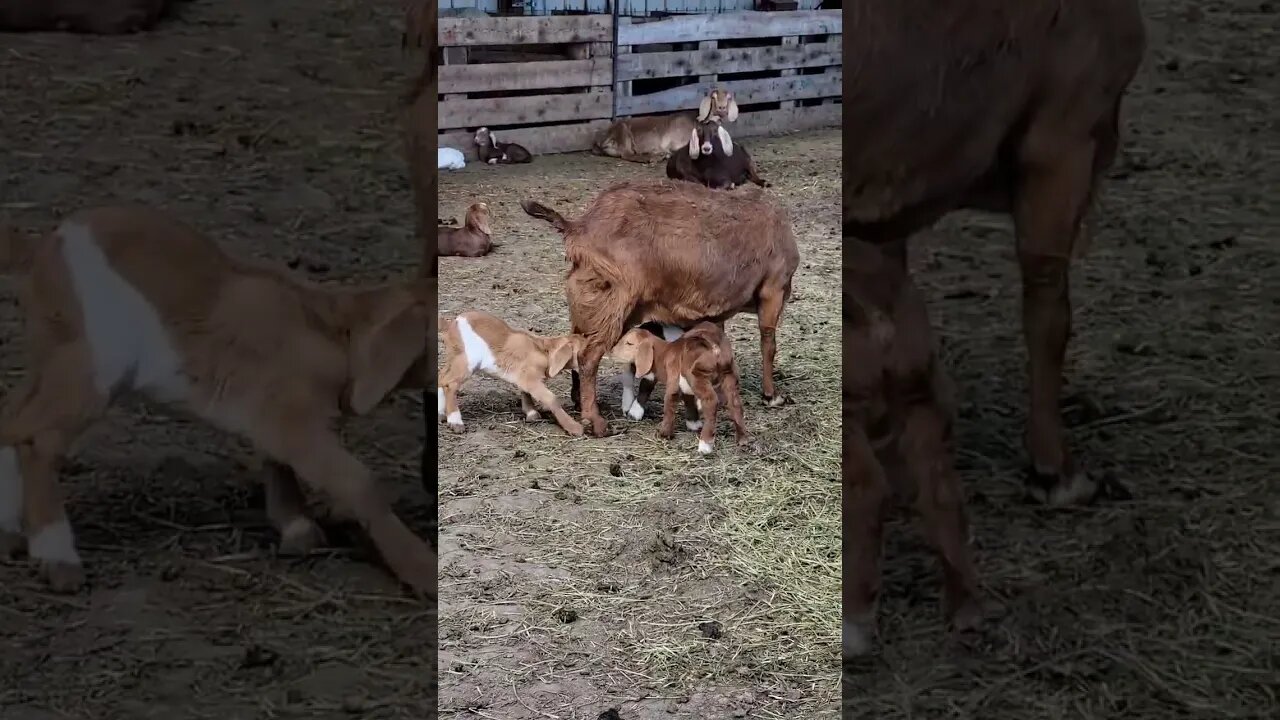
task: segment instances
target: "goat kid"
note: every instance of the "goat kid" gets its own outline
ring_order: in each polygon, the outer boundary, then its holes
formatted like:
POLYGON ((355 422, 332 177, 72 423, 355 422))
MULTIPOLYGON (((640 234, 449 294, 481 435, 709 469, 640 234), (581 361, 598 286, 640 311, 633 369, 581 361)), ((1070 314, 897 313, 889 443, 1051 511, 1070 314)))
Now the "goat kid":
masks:
POLYGON ((964 491, 954 467, 951 387, 935 351, 925 301, 899 261, 874 245, 845 237, 843 308, 843 454, 842 458, 843 572, 843 648, 846 656, 862 655, 871 649, 875 625, 875 608, 880 589, 883 525, 895 495, 914 500, 926 536, 939 555, 944 579, 944 613, 958 629, 968 628, 980 623, 983 614, 969 542, 969 528, 964 507, 964 491))
MULTIPOLYGON (((643 419, 646 405, 655 384, 652 374, 641 376, 637 373, 635 363, 631 362, 627 371, 619 373, 618 378, 621 389, 621 410, 635 421, 643 419)), ((683 334, 684 329, 678 326, 654 322, 647 322, 637 326, 669 342, 676 340, 683 334)))
POLYGON ((365 288, 325 288, 229 256, 201 234, 159 210, 135 207, 102 207, 71 214, 53 232, 38 240, 12 232, 0 233, 0 271, 19 275, 26 325, 28 372, 22 387, 10 394, 0 421, 0 534, 11 552, 26 534, 27 550, 54 591, 73 591, 83 585, 84 573, 58 484, 57 469, 75 440, 121 396, 132 391, 161 404, 185 410, 219 428, 246 437, 269 460, 290 467, 304 483, 328 495, 338 514, 353 516, 366 531, 394 574, 420 595, 435 596, 436 553, 402 523, 364 465, 347 451, 330 425, 339 414, 366 414, 394 389, 427 387, 427 304, 435 301, 427 278, 365 288))
POLYGON ((670 439, 675 435, 676 396, 683 396, 686 408, 686 426, 692 431, 701 430, 696 451, 704 455, 713 452, 717 408, 719 403, 718 392, 722 390, 739 446, 750 442, 750 436, 745 427, 739 389, 739 376, 729 339, 714 322, 701 322, 670 343, 645 329, 635 328, 627 332, 611 350, 609 354, 612 359, 633 363, 637 377, 651 377, 664 385, 663 418, 658 433, 661 438, 670 439))
POLYGON ((491 239, 490 213, 487 203, 479 202, 471 205, 466 212, 463 228, 442 226, 438 220, 437 239, 437 256, 481 257, 490 252, 494 246, 491 239))
POLYGON ((716 88, 701 100, 697 117, 699 123, 710 121, 735 122, 739 114, 738 106, 732 92, 721 88, 716 88))
POLYGON ((499 318, 479 310, 461 313, 452 322, 440 317, 444 331, 441 337, 445 350, 445 360, 438 377, 438 415, 440 420, 446 420, 451 430, 461 433, 465 429, 457 400, 458 391, 474 372, 478 371, 516 386, 520 392, 521 406, 526 420, 537 420, 539 415, 535 402, 552 413, 561 428, 571 436, 582 436, 584 427, 565 412, 545 383, 568 367, 577 368, 577 355, 584 341, 578 334, 545 338, 512 328, 499 318))
POLYGON ((768 187, 769 183, 761 178, 751 157, 743 146, 734 144, 730 135, 717 119, 699 123, 692 133, 688 144, 672 154, 667 163, 666 173, 669 178, 697 183, 713 189, 732 189, 749 181, 761 187, 768 187))
POLYGON ((531 163, 533 155, 526 148, 518 144, 498 141, 496 134, 486 128, 481 127, 475 134, 474 141, 477 147, 477 155, 482 162, 489 164, 508 164, 531 163))

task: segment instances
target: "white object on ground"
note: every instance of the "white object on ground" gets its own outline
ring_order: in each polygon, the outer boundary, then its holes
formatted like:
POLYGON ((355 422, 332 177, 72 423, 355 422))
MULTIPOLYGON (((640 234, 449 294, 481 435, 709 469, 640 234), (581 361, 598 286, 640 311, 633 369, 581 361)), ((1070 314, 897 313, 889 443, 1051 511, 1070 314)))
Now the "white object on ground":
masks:
POLYGON ((455 170, 465 168, 464 156, 462 152, 456 149, 445 147, 438 147, 438 169, 448 169, 455 170))

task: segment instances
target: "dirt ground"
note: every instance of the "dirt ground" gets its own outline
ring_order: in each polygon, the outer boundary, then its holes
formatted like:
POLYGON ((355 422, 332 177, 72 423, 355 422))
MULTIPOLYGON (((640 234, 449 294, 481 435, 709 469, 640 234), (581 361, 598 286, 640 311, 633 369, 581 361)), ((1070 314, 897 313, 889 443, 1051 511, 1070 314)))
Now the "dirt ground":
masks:
POLYGON ((1020 503, 1025 380, 1018 314, 1020 294, 1009 222, 985 216, 958 214, 916 245, 914 260, 960 394, 959 464, 969 489, 979 569, 986 589, 1003 608, 995 625, 979 636, 952 641, 941 635, 935 565, 918 534, 900 525, 890 535, 881 621, 883 654, 847 670, 851 693, 844 716, 852 719, 1259 718, 1280 716, 1280 463, 1277 459, 1280 335, 1277 115, 1280 7, 1274 2, 1146 0, 1151 49, 1126 107, 1124 152, 1103 193, 1093 249, 1072 276, 1075 335, 1070 347, 1067 416, 1080 453, 1094 473, 1110 474, 1133 492, 1134 500, 1053 512, 1020 503))
MULTIPOLYGON (((178 718, 425 718, 436 703, 428 669, 433 666, 434 610, 405 597, 366 551, 334 532, 336 549, 294 562, 277 558, 242 444, 190 422, 140 407, 119 408, 85 437, 83 448, 62 474, 92 589, 70 597, 49 596, 24 561, 0 561, 0 716, 6 720, 178 718)), ((281 0, 228 3, 200 0, 179 5, 179 16, 148 35, 112 39, 56 35, 0 36, 0 216, 23 226, 48 229, 60 215, 82 205, 133 200, 168 207, 236 252, 292 263, 319 279, 375 281, 413 270, 419 260, 394 108, 411 63, 400 56, 400 18, 394 3, 281 0)), ((433 514, 418 479, 423 433, 421 399, 403 396, 346 428, 350 447, 401 495, 400 511, 424 535, 433 514)), ((21 373, 16 309, 8 280, 0 286, 0 366, 6 391, 21 373)))
MULTIPOLYGON (((779 385, 795 403, 770 410, 760 400, 759 336, 754 315, 742 315, 726 324, 741 367, 746 420, 760 447, 738 450, 722 414, 716 454, 705 458, 695 453, 696 436, 682 428, 670 443, 656 437, 662 397, 655 395, 642 422, 622 416, 616 365, 601 365, 602 410, 616 436, 570 439, 550 418, 526 424, 510 387, 479 376, 465 385, 459 402, 467 429, 462 435, 439 426, 441 590, 441 718, 597 718, 613 709, 625 720, 668 718, 833 718, 837 699, 839 384, 839 130, 770 139, 742 139, 792 218, 802 260, 778 335, 779 385)), ((473 200, 490 203, 497 249, 485 259, 441 259, 440 310, 446 317, 471 308, 493 312, 516 327, 547 335, 568 332, 563 242, 550 226, 523 213, 518 200, 531 197, 574 217, 599 190, 621 179, 664 177, 662 165, 645 166, 581 154, 540 157, 528 166, 474 166, 441 175, 440 216, 460 218, 473 200)), ((567 405, 570 385, 566 373, 549 385, 567 405)))

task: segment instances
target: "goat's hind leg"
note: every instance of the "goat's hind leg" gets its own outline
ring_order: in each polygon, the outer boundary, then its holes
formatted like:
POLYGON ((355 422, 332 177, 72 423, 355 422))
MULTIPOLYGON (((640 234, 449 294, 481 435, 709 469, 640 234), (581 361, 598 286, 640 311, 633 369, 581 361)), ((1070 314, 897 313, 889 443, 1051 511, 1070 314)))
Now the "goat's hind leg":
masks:
POLYGON ((551 412, 562 429, 573 437, 581 436, 584 431, 583 426, 567 414, 561 406, 553 393, 539 380, 533 380, 522 378, 517 381, 522 393, 526 394, 551 412))
POLYGON ((262 472, 266 501, 266 513, 271 523, 280 535, 278 553, 284 556, 306 556, 311 550, 327 545, 327 539, 321 528, 307 512, 305 500, 296 474, 291 467, 271 460, 266 460, 263 465, 262 472))
POLYGON ((767 283, 759 290, 758 320, 761 342, 762 374, 762 393, 765 404, 771 407, 779 407, 785 403, 785 397, 776 389, 773 375, 776 350, 776 333, 786 302, 786 294, 784 289, 767 283))

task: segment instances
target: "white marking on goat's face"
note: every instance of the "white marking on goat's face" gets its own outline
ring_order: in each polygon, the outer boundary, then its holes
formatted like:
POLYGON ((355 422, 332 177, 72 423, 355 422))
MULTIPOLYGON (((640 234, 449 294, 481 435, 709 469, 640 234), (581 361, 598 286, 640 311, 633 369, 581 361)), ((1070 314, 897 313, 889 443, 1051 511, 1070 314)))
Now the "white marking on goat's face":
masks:
POLYGON ((706 455, 711 454, 713 450, 713 444, 700 439, 698 443, 697 451, 701 454, 706 455))
POLYGON ((76 550, 73 532, 69 524, 65 519, 49 524, 42 528, 29 539, 28 546, 28 553, 32 559, 77 565, 82 563, 76 550))
POLYGON ((690 431, 696 432, 701 430, 703 426, 703 421, 699 420, 685 420, 686 428, 690 431))
POLYGON ((700 149, 702 154, 707 156, 711 156, 713 154, 714 148, 709 138, 707 139, 703 139, 700 149))
POLYGON ((458 317, 455 322, 463 343, 463 350, 468 369, 473 372, 478 370, 490 374, 500 374, 493 352, 487 342, 474 331, 466 317, 458 317))
POLYGON ((22 530, 23 482, 16 453, 12 447, 0 448, 0 532, 20 534, 22 530))
POLYGON ((636 421, 642 420, 645 414, 645 407, 638 401, 632 403, 627 413, 630 418, 636 421))
POLYGON ((464 424, 459 410, 448 414, 447 420, 448 424, 455 427, 460 427, 464 424))
POLYGON ((442 419, 445 415, 446 403, 444 389, 439 387, 437 391, 438 399, 438 416, 442 419))
POLYGON ((694 394, 690 383, 685 376, 681 375, 678 380, 678 384, 680 391, 686 395, 692 395, 694 394))
POLYGON ((161 402, 172 402, 186 399, 189 393, 189 384, 182 371, 180 359, 156 310, 137 289, 116 272, 94 238, 90 227, 80 223, 66 222, 57 230, 62 239, 62 253, 83 312, 86 338, 91 351, 95 388, 106 397, 118 390, 136 389, 161 402))

